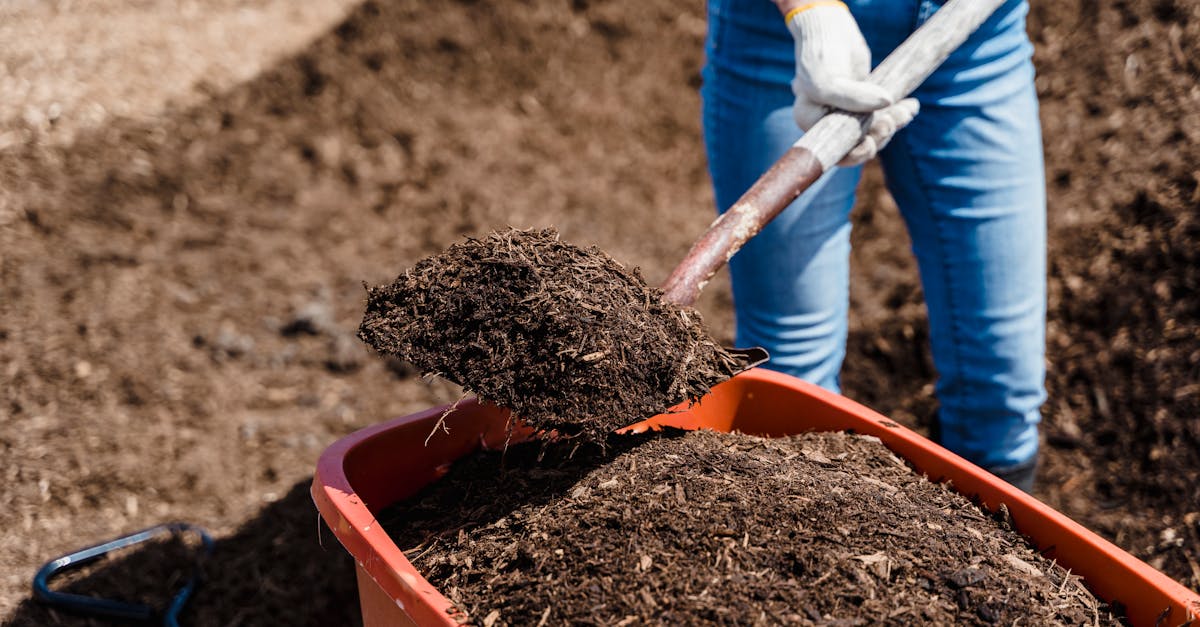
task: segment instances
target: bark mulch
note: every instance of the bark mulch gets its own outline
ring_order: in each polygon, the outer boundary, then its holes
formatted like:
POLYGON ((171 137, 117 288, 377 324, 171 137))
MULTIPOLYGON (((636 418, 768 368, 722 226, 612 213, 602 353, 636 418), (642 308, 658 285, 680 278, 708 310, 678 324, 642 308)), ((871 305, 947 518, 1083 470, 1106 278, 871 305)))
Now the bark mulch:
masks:
POLYGON ((685 400, 695 400, 743 368, 743 360, 722 348, 704 329, 699 312, 662 301, 660 290, 648 286, 637 269, 628 269, 597 248, 580 248, 562 241, 555 230, 508 230, 453 245, 440 254, 423 260, 388 285, 369 289, 368 302, 358 336, 380 352, 410 361, 425 373, 445 377, 489 402, 511 409, 531 424, 601 441, 613 430, 661 412, 685 400))
POLYGON ((455 603, 455 616, 483 625, 516 624, 772 623, 856 625, 871 623, 959 624, 1118 624, 1075 577, 1034 552, 1020 534, 947 488, 919 476, 872 437, 819 432, 779 439, 700 431, 612 437, 606 446, 531 442, 465 458, 416 498, 393 506, 379 517, 419 571, 455 603))

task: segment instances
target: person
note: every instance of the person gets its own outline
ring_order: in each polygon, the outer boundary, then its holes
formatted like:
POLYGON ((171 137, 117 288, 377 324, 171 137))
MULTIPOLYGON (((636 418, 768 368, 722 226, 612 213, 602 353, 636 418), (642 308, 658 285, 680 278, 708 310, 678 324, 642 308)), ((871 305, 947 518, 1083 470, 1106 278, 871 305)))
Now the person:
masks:
POLYGON ((767 365, 837 392, 847 333, 850 232, 849 216, 863 162, 877 156, 910 235, 927 306, 939 406, 934 435, 943 446, 1030 492, 1037 467, 1040 408, 1045 399, 1046 219, 1043 161, 1031 45, 1025 31, 1026 0, 1008 0, 907 99, 899 101, 865 80, 871 68, 941 7, 938 0, 709 0, 702 89, 704 138, 718 210, 723 212, 830 107, 875 114, 867 136, 840 164, 795 201, 731 260, 738 345, 765 347, 773 356, 767 365))

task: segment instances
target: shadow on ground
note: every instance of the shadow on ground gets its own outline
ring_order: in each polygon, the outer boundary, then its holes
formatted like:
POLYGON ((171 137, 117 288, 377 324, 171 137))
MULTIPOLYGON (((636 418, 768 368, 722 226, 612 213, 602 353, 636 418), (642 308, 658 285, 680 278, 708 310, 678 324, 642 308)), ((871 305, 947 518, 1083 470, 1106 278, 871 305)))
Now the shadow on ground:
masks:
MULTIPOLYGON (((214 553, 205 566, 205 579, 180 618, 180 624, 201 626, 264 625, 351 625, 360 623, 353 560, 319 519, 309 493, 311 478, 296 483, 286 496, 264 508, 232 536, 216 541, 214 553)), ((81 576, 63 584, 51 582, 55 590, 163 605, 185 575, 190 554, 174 542, 149 543, 115 559, 102 561, 81 576)), ((105 625, 113 623, 66 614, 31 600, 26 600, 18 607, 11 625, 105 625)))

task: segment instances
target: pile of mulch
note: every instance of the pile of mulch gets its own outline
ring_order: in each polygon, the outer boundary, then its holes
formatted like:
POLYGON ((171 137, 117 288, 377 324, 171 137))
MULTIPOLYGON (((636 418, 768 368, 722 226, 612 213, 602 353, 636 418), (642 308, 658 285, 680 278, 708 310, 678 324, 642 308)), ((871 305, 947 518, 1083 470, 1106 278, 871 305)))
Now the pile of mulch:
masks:
POLYGON ((607 433, 665 410, 685 400, 694 401, 743 368, 745 362, 723 348, 705 332, 699 312, 664 302, 661 290, 649 287, 637 269, 628 269, 594 246, 586 249, 562 242, 554 229, 524 230, 508 229, 480 239, 471 238, 417 264, 388 285, 372 288, 358 336, 381 353, 407 360, 424 372, 451 380, 486 401, 510 409, 536 427, 562 431, 602 442, 607 433))
POLYGON ((522 444, 465 458, 417 498, 395 505, 379 517, 416 568, 454 603, 455 617, 490 627, 501 624, 786 623, 858 624, 885 622, 932 624, 1119 624, 1075 577, 1037 554, 1004 520, 994 519, 961 496, 916 474, 873 437, 818 432, 781 440, 699 431, 610 438, 607 451, 570 442, 522 444))

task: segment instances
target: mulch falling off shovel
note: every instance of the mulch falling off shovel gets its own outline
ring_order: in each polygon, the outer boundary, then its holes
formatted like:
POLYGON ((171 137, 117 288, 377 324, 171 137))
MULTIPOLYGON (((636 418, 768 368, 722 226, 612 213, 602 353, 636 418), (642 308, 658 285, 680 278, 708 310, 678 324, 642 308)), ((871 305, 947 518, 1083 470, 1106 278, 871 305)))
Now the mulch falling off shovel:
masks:
POLYGON ((442 376, 486 401, 510 409, 533 427, 601 441, 612 431, 708 393, 709 388, 753 364, 745 354, 723 348, 706 333, 697 310, 663 301, 661 290, 649 286, 636 269, 628 269, 595 247, 583 249, 561 241, 556 230, 505 230, 453 245, 439 255, 424 259, 388 285, 368 289, 368 303, 358 336, 381 353, 409 361, 424 373, 442 376))

